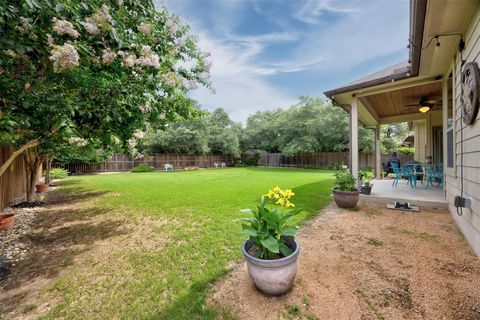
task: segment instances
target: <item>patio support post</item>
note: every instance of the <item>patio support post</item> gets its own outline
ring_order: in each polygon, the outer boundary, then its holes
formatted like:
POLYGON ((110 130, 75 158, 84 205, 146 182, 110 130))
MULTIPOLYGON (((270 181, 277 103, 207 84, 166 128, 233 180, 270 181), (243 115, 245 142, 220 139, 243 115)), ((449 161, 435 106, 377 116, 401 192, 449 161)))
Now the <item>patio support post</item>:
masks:
POLYGON ((375 130, 375 178, 377 179, 381 179, 381 172, 382 168, 381 163, 381 149, 380 130, 380 126, 378 125, 375 130))
POLYGON ((351 159, 350 168, 350 172, 356 180, 358 177, 358 169, 359 164, 358 151, 358 98, 354 95, 350 108, 350 133, 349 137, 350 147, 350 161, 351 159))

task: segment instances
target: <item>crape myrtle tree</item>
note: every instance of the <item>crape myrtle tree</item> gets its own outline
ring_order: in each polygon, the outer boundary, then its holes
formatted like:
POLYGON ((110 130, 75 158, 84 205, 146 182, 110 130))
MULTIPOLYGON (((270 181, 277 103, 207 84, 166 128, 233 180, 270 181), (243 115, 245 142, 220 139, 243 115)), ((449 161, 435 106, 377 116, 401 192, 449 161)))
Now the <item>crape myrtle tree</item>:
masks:
POLYGON ((195 37, 189 34, 189 28, 164 8, 155 9, 152 1, 117 0, 113 1, 87 0, 80 1, 68 0, 0 1, 0 142, 14 145, 18 149, 0 168, 1 176, 17 156, 22 155, 27 165, 27 202, 33 202, 35 182, 43 161, 54 156, 69 146, 79 147, 92 146, 101 152, 120 145, 137 157, 141 157, 136 148, 137 140, 143 137, 143 131, 147 126, 160 127, 170 122, 193 117, 198 113, 186 95, 187 91, 195 88, 200 84, 209 88, 209 65, 205 60, 208 55, 197 48, 195 37))

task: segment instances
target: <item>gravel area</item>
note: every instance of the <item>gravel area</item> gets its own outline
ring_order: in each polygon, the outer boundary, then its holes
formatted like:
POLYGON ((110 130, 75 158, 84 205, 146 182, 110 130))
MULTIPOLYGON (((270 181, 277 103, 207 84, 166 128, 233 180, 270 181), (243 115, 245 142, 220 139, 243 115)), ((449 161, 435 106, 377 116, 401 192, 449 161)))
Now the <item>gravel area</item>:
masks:
MULTIPOLYGON (((15 220, 11 229, 7 231, 0 231, 0 283, 8 278, 9 270, 24 258, 32 247, 31 243, 28 236, 33 228, 39 211, 39 206, 29 207, 23 206, 26 199, 23 197, 19 197, 11 202, 10 206, 2 210, 2 214, 15 214, 15 220)), ((48 203, 47 196, 45 195, 38 195, 35 203, 41 206, 48 203)), ((50 187, 51 190, 56 188, 54 187, 50 187)))

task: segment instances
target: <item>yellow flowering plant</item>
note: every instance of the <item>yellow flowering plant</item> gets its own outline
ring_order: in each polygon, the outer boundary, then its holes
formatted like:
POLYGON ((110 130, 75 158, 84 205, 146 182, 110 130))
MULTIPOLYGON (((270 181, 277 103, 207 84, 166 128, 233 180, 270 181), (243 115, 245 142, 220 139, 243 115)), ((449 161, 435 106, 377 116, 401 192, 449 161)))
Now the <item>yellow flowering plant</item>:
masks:
POLYGON ((255 256, 262 259, 272 259, 289 256, 293 251, 288 245, 284 238, 295 236, 298 230, 296 226, 291 225, 291 219, 303 209, 296 208, 290 199, 296 194, 290 189, 283 190, 277 186, 267 191, 267 194, 263 195, 256 209, 244 209, 240 211, 250 216, 237 220, 242 222, 242 233, 249 235, 249 239, 255 243, 256 247, 255 256))

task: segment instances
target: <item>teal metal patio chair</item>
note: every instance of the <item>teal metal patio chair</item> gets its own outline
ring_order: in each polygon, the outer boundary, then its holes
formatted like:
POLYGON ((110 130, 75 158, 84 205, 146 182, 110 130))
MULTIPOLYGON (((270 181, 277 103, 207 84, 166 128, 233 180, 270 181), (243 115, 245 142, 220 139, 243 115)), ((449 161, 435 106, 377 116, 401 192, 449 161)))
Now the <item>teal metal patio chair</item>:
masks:
POLYGON ((417 175, 414 170, 413 167, 409 166, 403 169, 403 176, 407 179, 407 183, 413 188, 415 187, 416 189, 417 175))
POLYGON ((403 178, 403 169, 398 167, 398 164, 394 163, 391 163, 391 167, 395 175, 392 183, 392 187, 397 187, 398 183, 399 180, 403 178))
POLYGON ((433 168, 426 168, 427 178, 427 182, 425 186, 425 190, 426 189, 430 186, 433 188, 434 187, 433 182, 437 182, 437 187, 443 187, 444 182, 444 178, 443 169, 442 171, 438 170, 434 170, 433 168))

